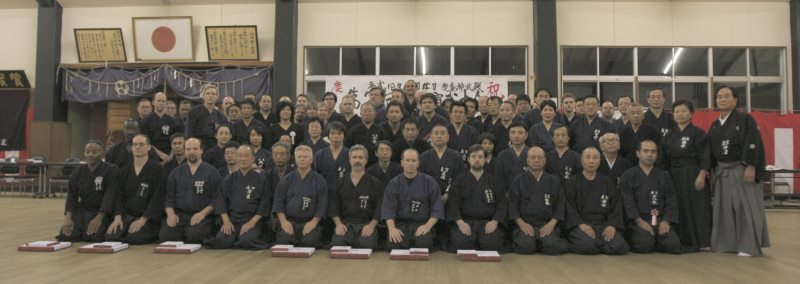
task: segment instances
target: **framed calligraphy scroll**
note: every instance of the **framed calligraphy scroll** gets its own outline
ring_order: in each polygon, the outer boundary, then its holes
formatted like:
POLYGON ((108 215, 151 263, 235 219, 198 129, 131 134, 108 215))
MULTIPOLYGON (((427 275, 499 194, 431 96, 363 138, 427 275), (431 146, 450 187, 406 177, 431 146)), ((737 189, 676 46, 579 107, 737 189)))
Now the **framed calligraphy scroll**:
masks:
POLYGON ((74 33, 79 62, 127 62, 126 52, 122 32, 120 28, 89 28, 85 29, 74 29, 74 33))
POLYGON ((209 60, 259 60, 259 49, 257 31, 257 26, 254 25, 250 26, 206 26, 206 37, 209 60))

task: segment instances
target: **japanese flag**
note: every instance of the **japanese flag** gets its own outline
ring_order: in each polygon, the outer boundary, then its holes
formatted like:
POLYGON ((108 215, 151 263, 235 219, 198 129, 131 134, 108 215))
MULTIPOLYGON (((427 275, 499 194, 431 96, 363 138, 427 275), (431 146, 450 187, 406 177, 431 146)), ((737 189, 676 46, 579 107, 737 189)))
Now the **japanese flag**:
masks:
POLYGON ((141 19, 135 22, 136 54, 137 60, 193 60, 192 35, 190 18, 176 18, 172 19, 141 19))

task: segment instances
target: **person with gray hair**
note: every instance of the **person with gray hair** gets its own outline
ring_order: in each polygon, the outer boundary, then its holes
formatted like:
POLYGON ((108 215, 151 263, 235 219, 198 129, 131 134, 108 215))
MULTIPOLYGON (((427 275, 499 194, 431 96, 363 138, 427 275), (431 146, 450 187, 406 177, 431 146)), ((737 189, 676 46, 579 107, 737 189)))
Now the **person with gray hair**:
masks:
POLYGON ((625 171, 634 166, 629 160, 619 155, 620 143, 619 135, 613 132, 609 132, 600 137, 600 147, 602 151, 602 159, 600 167, 598 170, 599 173, 611 178, 615 185, 619 185, 619 178, 625 171))
POLYGON ((297 169, 285 175, 278 184, 274 194, 273 213, 277 214, 281 229, 276 231, 276 244, 306 246, 321 248, 321 227, 319 223, 326 214, 328 199, 328 185, 321 175, 312 170, 313 153, 311 148, 305 145, 299 145, 294 152, 297 169))
MULTIPOLYGON (((348 128, 345 142, 345 146, 350 147, 350 146, 359 144, 365 147, 369 152, 374 153, 375 150, 379 141, 387 139, 386 135, 382 128, 375 123, 375 110, 374 105, 370 102, 366 102, 361 104, 361 123, 354 127, 348 128)), ((370 155, 367 164, 368 167, 378 162, 376 155, 370 155)))
POLYGON ((383 187, 380 180, 366 172, 366 165, 369 155, 368 151, 364 146, 357 144, 352 147, 349 153, 350 173, 336 180, 329 193, 328 215, 332 218, 335 228, 330 244, 332 246, 348 246, 375 249, 379 248, 377 228, 380 218, 380 213, 382 201, 383 187))
POLYGON ((211 248, 218 249, 236 248, 247 249, 263 249, 268 248, 262 237, 264 230, 262 218, 270 216, 272 201, 272 192, 269 186, 270 181, 268 176, 264 175, 262 170, 254 165, 255 151, 250 145, 241 145, 235 149, 238 165, 238 170, 232 173, 225 179, 215 202, 215 211, 222 218, 222 225, 214 238, 205 240, 205 244, 211 248))

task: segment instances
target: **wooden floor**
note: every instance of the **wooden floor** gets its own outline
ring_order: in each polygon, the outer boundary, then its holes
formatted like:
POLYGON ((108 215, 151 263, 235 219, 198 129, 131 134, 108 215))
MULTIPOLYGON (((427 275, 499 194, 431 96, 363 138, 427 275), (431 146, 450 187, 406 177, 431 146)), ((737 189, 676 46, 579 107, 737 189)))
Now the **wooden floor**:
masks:
POLYGON ((221 251, 203 250, 190 255, 157 255, 152 253, 152 245, 134 247, 112 255, 77 254, 76 247, 53 253, 16 252, 16 246, 30 241, 53 239, 62 221, 63 199, 38 199, 2 197, 0 202, 0 282, 7 283, 160 283, 300 283, 371 283, 384 282, 429 283, 619 283, 629 282, 670 283, 798 283, 800 273, 800 210, 769 210, 768 217, 773 247, 766 250, 765 257, 748 258, 707 252, 675 256, 659 254, 615 256, 582 256, 569 254, 555 257, 536 255, 527 256, 512 254, 504 255, 501 263, 463 263, 453 254, 438 252, 427 262, 389 261, 386 252, 375 253, 370 260, 329 260, 327 251, 321 251, 309 259, 293 259, 271 258, 266 250, 257 252, 232 250, 221 251))

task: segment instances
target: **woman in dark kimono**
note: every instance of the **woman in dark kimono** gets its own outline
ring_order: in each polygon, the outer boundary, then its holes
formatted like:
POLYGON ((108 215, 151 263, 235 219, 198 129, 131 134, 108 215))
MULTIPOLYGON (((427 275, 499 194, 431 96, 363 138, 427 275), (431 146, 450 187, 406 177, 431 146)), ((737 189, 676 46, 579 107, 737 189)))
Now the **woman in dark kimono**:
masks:
POLYGON ((265 138, 269 137, 267 131, 263 125, 253 125, 249 128, 249 132, 248 136, 250 144, 253 148, 255 155, 254 162, 259 168, 263 169, 267 169, 273 166, 272 159, 272 154, 270 150, 265 149, 263 143, 265 138))
POLYGON ((494 153, 495 145, 496 141, 494 136, 490 133, 482 133, 479 137, 480 144, 486 152, 487 156, 485 162, 484 170, 489 173, 494 173, 495 164, 494 153))
POLYGON ((556 104, 552 101, 548 100, 543 102, 540 107, 541 111, 542 121, 539 123, 532 126, 529 132, 528 143, 530 147, 537 146, 541 147, 546 153, 555 149, 553 142, 553 130, 561 124, 553 120, 555 119, 557 112, 556 104))
POLYGON ((288 135, 289 139, 289 144, 291 144, 293 149, 300 145, 304 140, 305 131, 303 127, 293 122, 294 114, 294 106, 289 102, 280 102, 277 109, 279 120, 280 121, 272 126, 269 132, 272 133, 273 141, 270 141, 269 147, 270 146, 279 140, 281 136, 288 135))
POLYGON ((666 135, 662 140, 663 164, 670 174, 673 182, 679 210, 679 235, 685 252, 695 252, 710 246, 711 230, 711 207, 710 190, 708 182, 708 169, 710 169, 710 151, 708 137, 704 131, 691 123, 694 107, 690 101, 678 100, 673 105, 673 115, 678 127, 666 135))

